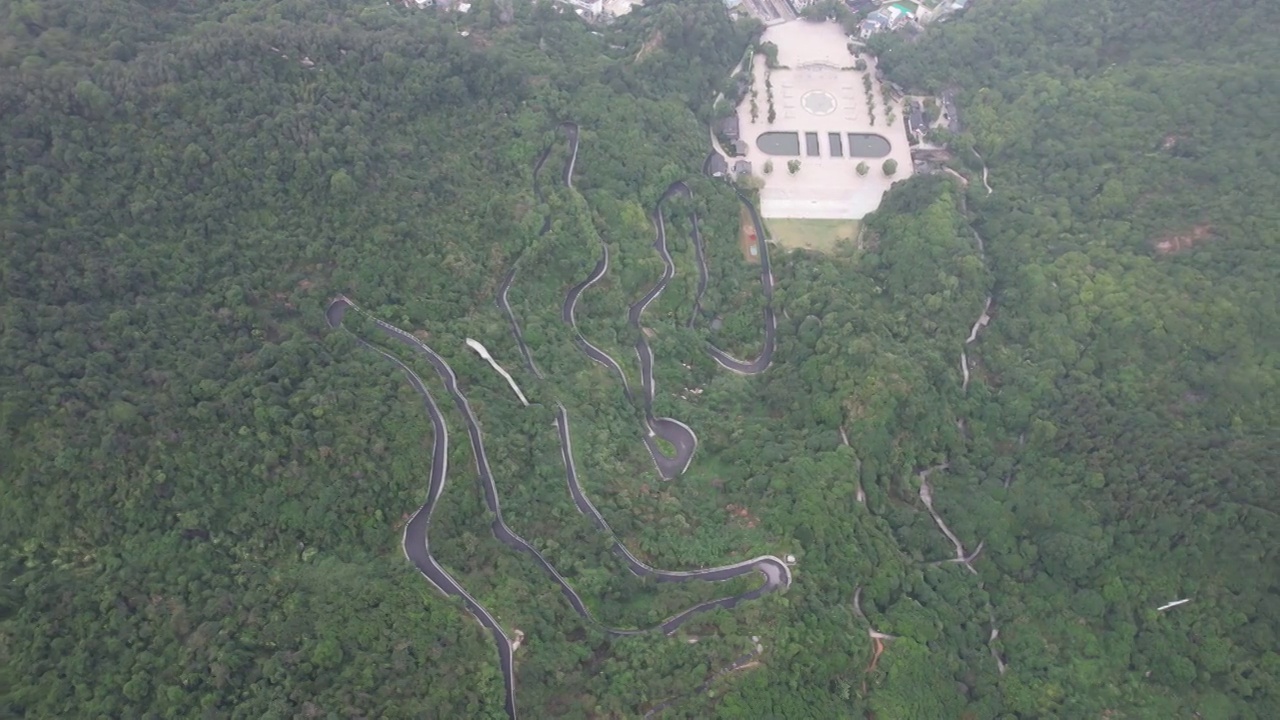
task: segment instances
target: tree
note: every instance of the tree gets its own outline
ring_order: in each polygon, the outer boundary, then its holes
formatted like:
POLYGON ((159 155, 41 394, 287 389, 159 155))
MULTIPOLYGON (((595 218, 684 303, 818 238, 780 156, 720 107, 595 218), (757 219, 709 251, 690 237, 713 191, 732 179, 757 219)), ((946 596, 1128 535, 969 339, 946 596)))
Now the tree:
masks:
POLYGON ((763 42, 758 46, 757 50, 766 57, 767 68, 775 68, 779 67, 778 60, 778 48, 773 42, 763 42))
POLYGON ((864 161, 859 163, 856 167, 856 171, 859 176, 866 176, 869 171, 869 165, 864 161))
POLYGON ((940 110, 936 99, 930 97, 925 100, 923 108, 923 118, 927 124, 933 124, 940 116, 940 110))
POLYGON ((764 164, 762 169, 764 174, 771 174, 773 170, 773 164, 772 160, 767 160, 764 164))
POLYGON ((896 173, 898 166, 897 161, 891 158, 883 162, 882 168, 885 176, 892 176, 896 173))
MULTIPOLYGON (((635 697, 674 698, 682 716, 846 717, 866 710, 885 718, 1096 717, 1121 704, 1149 716, 1278 717, 1274 547, 1280 547, 1274 463, 1280 394, 1276 363, 1280 171, 1260 158, 1280 107, 1266 3, 1235 3, 1230 33, 1201 31, 1194 13, 1104 13, 1113 0, 1011 4, 883 56, 901 86, 954 88, 966 122, 955 151, 971 168, 970 199, 945 175, 900 180, 860 227, 861 252, 792 252, 775 257, 778 363, 745 386, 708 362, 681 366, 708 341, 736 357, 757 357, 770 314, 759 263, 741 263, 742 195, 771 174, 725 183, 693 175, 715 99, 749 39, 714 0, 686 0, 633 16, 603 39, 543 4, 508 3, 519 29, 491 47, 457 40, 454 19, 419 12, 388 24, 336 3, 255 2, 291 22, 272 26, 271 72, 254 72, 263 34, 197 2, 182 12, 124 13, 104 27, 83 0, 20 0, 0 39, 6 175, 0 213, 13 228, 0 264, 6 332, 0 334, 0 457, 8 480, 0 510, 0 618, 7 656, 0 705, 36 718, 65 716, 71 696, 87 716, 186 717, 230 708, 258 717, 306 702, 327 712, 357 704, 371 716, 506 718, 493 644, 468 612, 432 589, 386 544, 420 500, 433 424, 389 359, 358 345, 360 338, 408 362, 413 351, 351 312, 344 330, 322 330, 324 301, 340 290, 460 360, 458 339, 481 334, 511 351, 510 329, 490 310, 505 277, 530 351, 551 381, 534 388, 514 353, 506 361, 544 408, 518 406, 495 373, 463 371, 511 524, 535 531, 549 563, 579 565, 570 580, 611 626, 656 622, 696 603, 754 589, 758 579, 652 585, 632 577, 588 523, 542 523, 545 507, 573 508, 546 404, 561 400, 596 417, 575 424, 583 473, 620 467, 655 480, 615 378, 580 382, 589 363, 560 319, 567 291, 599 262, 602 234, 621 249, 577 309, 584 335, 623 358, 631 331, 624 308, 654 286, 653 217, 663 217, 682 271, 645 315, 665 338, 654 350, 663 407, 707 437, 701 452, 722 481, 685 484, 680 511, 648 491, 606 502, 625 542, 664 568, 731 562, 765 545, 803 552, 803 584, 785 596, 698 616, 696 646, 655 633, 603 646, 567 634, 581 619, 536 588, 552 586, 486 530, 491 514, 456 477, 436 510, 443 533, 431 547, 460 582, 546 647, 524 658, 519 703, 529 709, 588 695, 598 714, 636 714, 635 697), (969 553, 985 540, 978 579, 951 562, 953 545, 913 501, 918 469, 942 462, 931 501, 969 553), (721 673, 756 631, 775 652, 769 674, 721 673), (1126 39, 1106 60, 1051 38, 1064 27, 1085 34, 1126 39), (868 627, 897 635, 874 668, 871 643, 841 640, 868 627), (962 344, 996 287, 1003 301, 980 342, 962 344), (584 122, 580 157, 554 128, 563 117, 584 122), (975 143, 999 179, 988 203, 981 196, 975 143), (669 182, 684 177, 693 195, 654 206, 669 182), (636 48, 662 35, 641 63, 601 46, 636 48), (684 271, 696 240, 706 284, 684 271), (694 689, 714 678, 717 712, 694 689), (1187 595, 1196 600, 1160 614, 1155 604, 1187 595), (854 583, 863 583, 857 620, 849 615, 854 583), (605 684, 596 666, 628 669, 605 684), (878 522, 847 522, 870 509, 878 522)), ((413 360, 461 435, 441 373, 413 360)))
POLYGON ((787 165, 789 173, 793 175, 797 174, 801 166, 801 161, 797 159, 793 159, 788 161, 787 165))
POLYGON ((357 187, 355 182, 346 171, 340 169, 332 174, 330 180, 330 190, 335 197, 349 197, 355 195, 357 191, 357 187))

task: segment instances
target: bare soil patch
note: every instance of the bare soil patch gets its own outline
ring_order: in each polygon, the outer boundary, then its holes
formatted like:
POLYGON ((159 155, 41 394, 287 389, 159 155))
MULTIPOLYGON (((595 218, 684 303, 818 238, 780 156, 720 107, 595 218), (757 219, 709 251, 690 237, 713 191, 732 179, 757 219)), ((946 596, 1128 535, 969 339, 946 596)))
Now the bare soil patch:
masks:
POLYGON ((638 52, 635 58, 636 63, 640 61, 655 50, 660 47, 664 39, 661 31, 655 31, 653 36, 648 40, 644 44, 638 52))
POLYGON ((1199 224, 1182 233, 1171 234, 1156 238, 1153 242, 1153 246, 1158 255, 1166 255, 1181 252, 1208 241, 1213 237, 1213 227, 1208 224, 1199 224))
POLYGON ((758 523, 758 519, 745 507, 734 504, 729 504, 724 508, 731 516, 744 523, 747 528, 755 528, 758 523))

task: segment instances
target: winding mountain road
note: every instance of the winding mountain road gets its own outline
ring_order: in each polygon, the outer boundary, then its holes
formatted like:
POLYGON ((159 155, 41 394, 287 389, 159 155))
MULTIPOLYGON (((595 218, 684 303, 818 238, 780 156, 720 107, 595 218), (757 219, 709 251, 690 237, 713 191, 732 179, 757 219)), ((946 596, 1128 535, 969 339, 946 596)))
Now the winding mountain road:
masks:
POLYGON ((566 477, 570 493, 579 512, 590 518, 597 527, 612 538, 614 551, 622 557, 633 574, 642 577, 653 577, 659 582, 682 582, 690 580, 713 581, 724 581, 754 572, 762 573, 765 582, 757 588, 742 594, 704 602, 667 619, 659 627, 669 635, 693 615, 717 608, 729 609, 746 600, 755 599, 775 590, 789 587, 792 579, 790 567, 776 556, 761 556, 729 565, 693 571, 666 571, 653 568, 637 558, 623 545, 602 515, 587 496, 579 481, 574 460, 568 413, 564 406, 557 403, 556 424, 560 436, 562 455, 566 470, 566 477))
MULTIPOLYGON (((708 287, 709 275, 705 252, 704 242, 701 234, 696 211, 691 217, 691 235, 695 251, 695 261, 699 275, 696 287, 693 307, 686 327, 693 328, 701 311, 701 301, 708 287)), ((704 173, 708 172, 704 164, 704 173)))
MULTIPOLYGON (((756 233, 758 254, 761 262, 761 284, 766 303, 764 311, 764 341, 762 351, 755 359, 747 361, 740 360, 713 346, 708 346, 708 353, 723 368, 742 375, 758 374, 769 367, 776 344, 776 316, 772 302, 774 283, 763 224, 755 207, 744 195, 738 192, 738 197, 749 213, 756 233)), ((696 259, 699 267, 700 281, 697 298, 700 300, 708 275, 703 242, 696 213, 693 217, 693 237, 696 259)), ((699 303, 695 302, 695 318, 699 303)))
MULTIPOLYGON (((631 635, 656 631, 671 634, 692 617, 716 609, 729 609, 772 592, 788 589, 793 578, 789 564, 774 556, 761 556, 727 565, 690 571, 659 570, 643 562, 622 543, 581 486, 574 458, 568 411, 557 402, 554 420, 559 435, 568 489, 577 509, 612 539, 613 548, 634 575, 661 582, 720 582, 756 573, 763 577, 760 586, 742 593, 699 603, 670 617, 652 628, 609 628, 595 619, 581 597, 544 555, 511 528, 504 519, 497 487, 486 453, 482 428, 450 364, 419 338, 364 311, 348 298, 339 294, 325 309, 326 322, 332 330, 346 330, 343 323, 349 309, 367 316, 384 336, 408 347, 431 365, 465 422, 476 471, 487 508, 492 513, 491 532, 506 547, 529 555, 555 583, 578 615, 611 635, 631 635)), ((435 559, 428 544, 431 516, 448 480, 448 429, 441 412, 423 379, 398 357, 355 335, 356 342, 399 366, 422 399, 433 426, 433 455, 426 500, 405 525, 402 546, 405 554, 432 586, 447 596, 460 598, 467 610, 495 639, 506 692, 505 705, 509 718, 517 718, 514 643, 494 615, 469 594, 435 559)), ((637 335, 635 349, 640 362, 647 445, 662 478, 671 479, 686 471, 699 442, 693 430, 676 419, 655 416, 652 407, 655 395, 654 358, 643 323, 644 310, 665 291, 675 273, 675 265, 667 248, 663 203, 678 195, 689 197, 693 193, 687 184, 680 181, 669 186, 656 204, 651 217, 655 227, 654 247, 664 262, 664 273, 649 291, 629 307, 628 318, 637 335), (666 455, 658 441, 669 442, 675 452, 666 455)), ((601 238, 602 256, 588 278, 569 289, 561 309, 562 320, 573 327, 580 348, 592 359, 616 371, 625 393, 630 400, 633 393, 618 362, 583 338, 577 327, 575 312, 580 296, 609 270, 609 249, 601 238)), ((774 345, 775 322, 771 302, 766 305, 766 348, 755 361, 740 361, 723 354, 716 361, 728 369, 747 374, 767 369, 774 345)), ((522 336, 520 326, 506 297, 518 271, 514 265, 500 282, 496 304, 505 313, 527 366, 539 379, 543 379, 522 336)), ((561 178, 570 189, 578 150, 578 127, 570 122, 559 126, 572 147, 561 178)), ((466 343, 506 379, 522 406, 538 412, 513 380, 476 340, 466 343)), ((772 299, 772 282, 760 223, 748 200, 740 196, 756 219, 763 263, 762 279, 767 301, 772 299)), ((535 162, 535 194, 543 200, 537 177, 550 152, 549 146, 535 162)), ((705 290, 706 266, 699 235, 699 264, 703 277, 698 296, 705 290)), ((759 650, 743 657, 717 675, 744 667, 759 650)), ((550 228, 550 216, 544 221, 543 234, 550 228)))
MULTIPOLYGON (((389 360, 403 371, 414 389, 422 399, 433 427, 432 461, 426 499, 404 526, 402 545, 405 556, 436 589, 446 596, 460 598, 468 611, 494 638, 505 686, 505 705, 508 716, 514 720, 517 716, 514 668, 514 653, 511 640, 495 617, 466 591, 438 562, 430 552, 429 533, 432 513, 445 488, 448 471, 448 432, 442 414, 422 379, 406 364, 393 355, 354 335, 356 342, 389 360)), ((358 307, 343 295, 330 302, 325 313, 327 324, 332 329, 341 329, 347 311, 358 307)), ((393 331, 379 321, 379 328, 394 336, 393 331)))
MULTIPOLYGON (((663 262, 663 274, 644 295, 628 308, 628 322, 636 332, 635 352, 640 366, 641 388, 646 433, 643 440, 659 474, 665 480, 671 480, 686 472, 699 446, 696 434, 687 424, 673 418, 656 416, 653 411, 656 388, 654 378, 654 356, 643 321, 644 312, 665 290, 675 276, 676 267, 667 245, 667 235, 663 206, 670 199, 677 196, 692 197, 692 189, 683 181, 677 181, 668 186, 655 205, 650 217, 655 229, 655 238, 652 246, 663 262), (672 448, 668 453, 663 443, 672 448)), ((708 352, 720 366, 742 375, 758 374, 769 367, 776 344, 776 317, 772 304, 773 280, 763 225, 755 208, 747 198, 739 193, 738 197, 747 208, 755 224, 762 267, 761 280, 766 302, 764 316, 764 347, 759 356, 750 361, 739 360, 714 347, 708 347, 708 352)), ((576 344, 589 358, 607 368, 619 377, 625 396, 632 402, 634 397, 620 363, 584 337, 576 323, 576 307, 584 292, 602 279, 609 269, 609 248, 601 237, 601 257, 587 277, 568 290, 561 311, 562 320, 574 330, 576 344)), ((692 227, 699 278, 694 312, 706 288, 708 272, 703 241, 695 212, 692 227)), ((563 177, 564 184, 572 189, 572 171, 578 152, 579 134, 577 125, 565 123, 563 127, 571 145, 571 153, 563 177)))
POLYGON ((570 326, 574 332, 574 341, 581 351, 594 361, 609 369, 618 376, 627 400, 632 401, 632 393, 624 371, 616 360, 586 339, 579 329, 576 322, 576 308, 581 295, 589 288, 604 277, 609 267, 609 247, 601 240, 602 255, 588 277, 570 288, 562 305, 561 312, 562 321, 570 326))
MULTIPOLYGON (((790 586, 792 573, 784 561, 774 556, 762 556, 725 566, 691 571, 658 570, 638 559, 619 539, 586 494, 576 474, 567 410, 558 404, 555 418, 562 449, 568 487, 577 508, 613 539, 614 548, 635 576, 655 578, 658 582, 719 582, 758 572, 764 577, 761 586, 740 594, 707 601, 686 609, 651 628, 627 629, 608 627, 596 620, 579 594, 542 553, 510 527, 503 517, 499 495, 484 445, 482 429, 452 367, 428 345, 403 330, 365 313, 345 296, 337 296, 326 309, 326 320, 331 329, 343 329, 343 321, 349 309, 366 314, 383 334, 424 357, 437 373, 466 424, 476 470, 487 507, 494 516, 490 527, 494 537, 509 548, 529 555, 557 584, 575 612, 589 622, 614 635, 634 635, 658 630, 669 635, 695 615, 718 608, 729 609, 741 603, 790 586)), ((448 596, 461 598, 469 612, 494 636, 507 693, 506 707, 509 716, 516 719, 513 648, 511 640, 494 616, 445 571, 431 553, 428 536, 431 515, 447 481, 448 430, 442 414, 421 377, 399 358, 356 336, 357 342, 399 366, 423 400, 433 425, 434 445, 427 499, 406 525, 402 545, 405 555, 437 590, 448 596)))
POLYGON ((629 307, 628 320, 636 332, 635 351, 640 364, 643 397, 644 419, 647 431, 644 442, 661 476, 666 480, 671 480, 685 472, 692 461, 698 445, 697 436, 689 426, 672 418, 655 416, 652 409, 657 389, 654 378, 654 356, 643 323, 643 315, 648 306, 662 294, 675 275, 675 265, 667 247, 665 221, 662 210, 664 203, 676 194, 691 198, 692 190, 682 181, 677 181, 668 187, 656 204, 651 216, 655 229, 655 240, 652 247, 657 251, 663 262, 664 268, 662 276, 644 296, 629 307), (671 444, 673 452, 668 454, 660 444, 659 439, 671 444))
MULTIPOLYGON (((501 281, 494 302, 507 318, 509 326, 526 366, 540 381, 545 377, 535 363, 530 350, 523 336, 522 328, 509 303, 509 292, 518 272, 519 260, 516 260, 501 281)), ((535 160, 533 171, 533 188, 535 196, 540 204, 546 204, 546 197, 541 188, 540 179, 541 171, 554 146, 550 143, 535 160)), ((563 173, 567 185, 571 185, 569 180, 577 155, 577 126, 571 123, 563 123, 556 128, 571 138, 572 147, 571 156, 566 162, 563 173)), ((545 235, 551 228, 551 215, 547 213, 537 236, 545 235)))
POLYGON ((508 271, 499 287, 496 298, 496 303, 506 316, 512 333, 525 364, 538 379, 545 379, 545 377, 537 366, 524 339, 521 327, 509 303, 508 295, 511 286, 515 279, 518 269, 518 260, 508 271))

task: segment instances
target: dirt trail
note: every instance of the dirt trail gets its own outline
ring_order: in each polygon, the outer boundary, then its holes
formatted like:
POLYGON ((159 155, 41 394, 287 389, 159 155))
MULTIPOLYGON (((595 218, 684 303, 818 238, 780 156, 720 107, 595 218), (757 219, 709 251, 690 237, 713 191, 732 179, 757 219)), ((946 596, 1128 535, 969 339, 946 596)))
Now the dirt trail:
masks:
POLYGON ((943 167, 944 171, 952 175, 958 179, 961 183, 963 187, 968 188, 969 180, 961 174, 953 169, 949 167, 943 167))
POLYGON ((635 56, 635 62, 639 62, 660 47, 664 41, 664 37, 662 32, 658 29, 642 46, 635 56))
POLYGON ((977 573, 970 563, 970 557, 976 557, 976 551, 972 556, 967 555, 963 545, 957 537, 946 524, 934 508, 932 500, 932 489, 927 479, 935 470, 944 470, 949 468, 949 461, 917 473, 920 483, 919 497, 942 532, 953 544, 956 554, 954 561, 962 564, 972 573, 976 575, 977 573))
POLYGON ((970 228, 975 239, 981 261, 982 259, 985 263, 985 243, 982 237, 977 232, 977 231, 970 228))
POLYGON ((992 296, 988 294, 982 312, 977 321, 972 325, 970 333, 966 340, 966 344, 971 344, 976 340, 981 329, 985 328, 991 322, 991 317, 989 313, 993 300, 992 296))
POLYGON ((990 621, 992 626, 988 641, 988 646, 991 654, 997 664, 999 674, 1003 675, 1006 671, 1007 667, 999 653, 992 644, 999 638, 999 630, 995 623, 994 614, 989 611, 990 621))
MULTIPOLYGON (((897 637, 876 631, 868 622, 868 634, 873 643, 873 658, 864 672, 868 674, 874 671, 885 648, 885 641, 892 640, 897 637)), ((856 614, 861 620, 868 621, 861 607, 860 601, 862 586, 856 586, 852 602, 856 614)), ((862 687, 863 693, 867 692, 865 678, 862 687)))
MULTIPOLYGON (((857 474, 856 481, 856 498, 858 502, 865 505, 866 498, 864 490, 860 480, 861 472, 861 460, 858 458, 855 470, 857 474)), ((849 440, 844 426, 841 426, 839 429, 842 442, 845 446, 850 446, 849 440)))
POLYGON ((992 194, 993 190, 988 181, 988 169, 982 156, 976 149, 972 149, 975 156, 979 159, 982 164, 982 181, 988 195, 992 194))
MULTIPOLYGON (((954 545, 956 557, 927 564, 933 566, 951 563, 961 563, 971 574, 978 575, 972 563, 985 548, 985 540, 981 541, 973 552, 966 556, 963 545, 934 509, 932 502, 932 488, 928 481, 929 475, 936 470, 948 468, 948 463, 944 463, 920 472, 920 497, 937 525, 954 545)), ((992 319, 990 313, 994 297, 988 294, 981 313, 973 324, 960 352, 960 365, 962 376, 962 393, 966 393, 971 377, 966 347, 976 342, 981 331, 989 325, 992 319)), ((993 609, 988 599, 987 607, 991 630, 987 645, 1001 675, 1006 672, 1007 666, 994 644, 999 636, 999 629, 996 623, 993 609)), ((982 163, 982 181, 988 195, 992 194, 993 190, 989 183, 989 171, 980 153, 975 149, 974 154, 982 163)), ((980 259, 985 263, 985 242, 979 233, 971 227, 980 259)), ((967 216, 968 212, 965 196, 960 194, 960 210, 967 216)), ((964 419, 960 418, 956 423, 967 440, 964 419)), ((1003 479, 1004 489, 1009 488, 1014 472, 1003 479)), ((949 172, 961 179, 963 185, 968 186, 968 180, 948 168, 949 172)), ((978 584, 979 590, 985 587, 980 578, 978 584)), ((1020 439, 1020 445, 1025 439, 1025 433, 1020 439)))

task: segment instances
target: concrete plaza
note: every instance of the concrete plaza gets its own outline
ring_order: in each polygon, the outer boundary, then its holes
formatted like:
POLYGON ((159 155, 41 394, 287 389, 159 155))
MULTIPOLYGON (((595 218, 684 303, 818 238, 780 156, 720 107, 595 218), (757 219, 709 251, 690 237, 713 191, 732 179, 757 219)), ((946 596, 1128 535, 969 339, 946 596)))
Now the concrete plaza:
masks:
MULTIPOLYGON (((857 60, 848 52, 846 36, 837 23, 797 20, 767 28, 762 40, 777 45, 779 68, 769 69, 763 54, 756 54, 752 67, 757 113, 753 121, 749 97, 738 107, 739 133, 748 146, 746 159, 752 163, 753 173, 766 182, 761 194, 761 214, 767 218, 860 219, 875 209, 893 181, 910 177, 912 166, 901 102, 885 107, 880 83, 875 80, 874 58, 864 55, 869 67, 865 72, 852 69, 857 60), (887 154, 870 157, 850 157, 850 133, 878 136, 888 143, 887 154), (767 133, 797 133, 800 155, 767 153, 761 148, 760 137, 767 133), (871 77, 875 125, 867 101, 863 76, 871 77), (884 177, 882 164, 891 157, 899 165, 894 177, 884 177), (818 155, 809 155, 805 133, 817 133, 818 155), (766 76, 772 83, 775 122, 768 122, 769 106, 766 76), (797 174, 791 176, 786 163, 795 158, 802 163, 797 174), (838 135, 843 156, 835 157, 831 133, 838 135), (863 161, 871 168, 865 177, 858 176, 854 168, 863 161), (765 175, 765 163, 772 160, 773 170, 765 175), (890 125, 886 113, 891 109, 896 118, 890 125)), ((882 141, 868 137, 869 145, 884 145, 882 141)), ((778 151, 767 138, 764 145, 778 151)))

